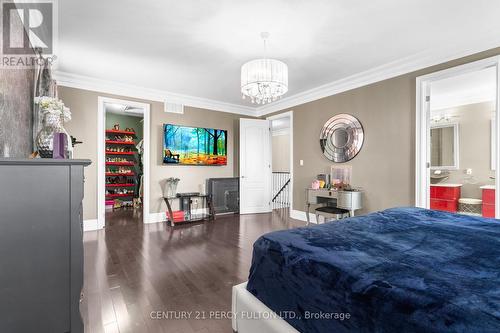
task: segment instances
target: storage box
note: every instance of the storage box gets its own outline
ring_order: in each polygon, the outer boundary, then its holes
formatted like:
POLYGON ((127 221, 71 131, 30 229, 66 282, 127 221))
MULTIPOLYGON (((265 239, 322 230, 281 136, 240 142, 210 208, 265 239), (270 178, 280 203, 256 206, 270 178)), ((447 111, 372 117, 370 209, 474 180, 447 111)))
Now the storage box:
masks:
MULTIPOLYGON (((173 211, 172 213, 173 217, 173 222, 180 222, 184 221, 185 217, 185 212, 181 210, 177 211, 173 211)), ((172 220, 171 219, 167 210, 166 215, 167 219, 170 220, 172 220)))

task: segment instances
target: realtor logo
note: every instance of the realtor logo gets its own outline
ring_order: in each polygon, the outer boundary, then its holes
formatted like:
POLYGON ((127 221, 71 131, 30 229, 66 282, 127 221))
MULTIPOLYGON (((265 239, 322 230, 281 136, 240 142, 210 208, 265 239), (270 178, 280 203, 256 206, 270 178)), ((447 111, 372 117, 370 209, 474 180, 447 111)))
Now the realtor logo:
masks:
POLYGON ((2 27, 3 55, 26 55, 33 54, 33 48, 39 48, 43 54, 53 54, 53 28, 54 16, 53 3, 49 1, 35 1, 28 2, 2 2, 2 27))

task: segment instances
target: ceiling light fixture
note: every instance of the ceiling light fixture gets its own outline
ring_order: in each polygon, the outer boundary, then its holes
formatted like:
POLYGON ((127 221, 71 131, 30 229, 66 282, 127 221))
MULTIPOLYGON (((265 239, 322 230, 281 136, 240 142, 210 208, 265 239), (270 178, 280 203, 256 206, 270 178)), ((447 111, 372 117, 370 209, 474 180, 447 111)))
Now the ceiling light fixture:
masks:
MULTIPOLYGON (((242 65, 241 70, 241 91, 243 99, 249 97, 252 103, 262 104, 266 104, 281 98, 288 90, 288 68, 286 64, 278 60, 266 58, 252 60, 242 65)), ((263 39, 265 52, 267 53, 267 40, 269 37, 269 32, 261 32, 261 38, 263 39)))

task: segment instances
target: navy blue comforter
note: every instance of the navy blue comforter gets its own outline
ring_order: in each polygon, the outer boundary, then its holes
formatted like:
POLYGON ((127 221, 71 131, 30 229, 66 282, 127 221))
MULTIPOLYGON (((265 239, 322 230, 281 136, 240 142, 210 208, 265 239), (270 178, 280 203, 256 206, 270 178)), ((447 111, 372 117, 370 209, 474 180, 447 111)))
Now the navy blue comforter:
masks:
POLYGON ((280 314, 294 327, 302 332, 500 332, 500 224, 498 220, 466 216, 414 208, 395 208, 333 223, 269 233, 258 239, 254 245, 253 259, 247 289, 271 309, 280 314), (347 312, 351 317, 345 320, 347 312))

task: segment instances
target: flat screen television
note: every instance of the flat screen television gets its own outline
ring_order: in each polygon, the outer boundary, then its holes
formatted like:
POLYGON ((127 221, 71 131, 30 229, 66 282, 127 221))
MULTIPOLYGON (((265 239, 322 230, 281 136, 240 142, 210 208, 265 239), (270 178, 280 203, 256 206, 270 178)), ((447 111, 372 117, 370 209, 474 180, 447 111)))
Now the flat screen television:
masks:
POLYGON ((163 146, 163 163, 177 165, 227 165, 227 130, 207 128, 181 126, 171 124, 163 124, 164 135, 163 146))

